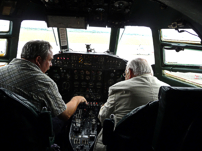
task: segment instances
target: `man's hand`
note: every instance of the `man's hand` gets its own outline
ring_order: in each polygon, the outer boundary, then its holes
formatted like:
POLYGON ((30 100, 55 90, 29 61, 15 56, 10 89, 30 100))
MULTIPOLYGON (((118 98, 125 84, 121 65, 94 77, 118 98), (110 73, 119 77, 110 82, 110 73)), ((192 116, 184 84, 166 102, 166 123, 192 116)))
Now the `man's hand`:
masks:
POLYGON ((82 96, 76 96, 72 98, 75 99, 80 103, 86 102, 85 103, 87 104, 87 100, 82 96))
POLYGON ((69 119, 75 112, 77 108, 80 103, 84 103, 84 101, 86 105, 87 103, 86 99, 82 96, 76 96, 72 98, 66 105, 67 107, 65 111, 59 115, 59 118, 65 121, 69 119))

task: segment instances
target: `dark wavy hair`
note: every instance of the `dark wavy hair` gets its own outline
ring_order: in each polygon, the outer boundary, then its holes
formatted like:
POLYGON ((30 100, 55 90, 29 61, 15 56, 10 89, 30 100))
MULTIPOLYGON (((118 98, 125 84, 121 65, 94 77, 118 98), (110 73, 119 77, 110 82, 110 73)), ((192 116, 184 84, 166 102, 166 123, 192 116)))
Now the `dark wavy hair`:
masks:
POLYGON ((38 56, 39 56, 43 59, 41 60, 45 60, 48 55, 49 51, 53 48, 52 47, 49 42, 40 40, 33 40, 35 41, 30 41, 26 43, 22 49, 21 58, 23 58, 29 60, 34 59, 38 56))

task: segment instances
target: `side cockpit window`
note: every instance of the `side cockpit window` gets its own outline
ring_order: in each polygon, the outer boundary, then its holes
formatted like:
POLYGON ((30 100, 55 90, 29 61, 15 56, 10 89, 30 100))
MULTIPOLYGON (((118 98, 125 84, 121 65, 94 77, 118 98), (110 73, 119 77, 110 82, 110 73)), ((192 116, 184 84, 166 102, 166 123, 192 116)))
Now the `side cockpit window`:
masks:
POLYGON ((7 52, 7 39, 3 38, 0 38, 0 57, 2 57, 6 56, 7 52))
POLYGON ((101 53, 106 51, 109 49, 109 45, 110 39, 111 28, 99 27, 89 27, 88 25, 87 29, 79 29, 67 28, 68 39, 69 45, 69 49, 73 51, 82 52, 86 52, 86 46, 88 43, 93 50, 95 52, 101 53))
POLYGON ((53 54, 59 53, 60 50, 58 37, 57 28, 47 27, 47 23, 45 21, 27 20, 26 20, 21 23, 21 25, 19 38, 17 54, 17 58, 21 58, 21 55, 22 49, 25 43, 32 40, 41 40, 48 41, 51 45, 53 47, 52 52, 53 50, 53 54))
POLYGON ((165 42, 172 42, 179 43, 196 44, 201 44, 201 40, 198 36, 196 32, 192 29, 177 29, 179 30, 173 29, 161 29, 161 40, 165 42))
POLYGON ((10 21, 6 20, 0 20, 0 32, 3 33, 1 32, 8 33, 10 30, 10 21))
POLYGON ((124 30, 122 27, 120 30, 119 38, 118 42, 117 55, 127 60, 131 60, 137 58, 143 58, 147 60, 150 65, 154 64, 155 63, 154 54, 153 40, 152 33, 151 29, 149 27, 137 26, 125 26, 124 30))
POLYGON ((8 40, 9 39, 5 38, 4 39, 5 35, 8 35, 10 31, 10 21, 6 20, 0 20, 0 57, 5 57, 7 53, 7 47, 8 40))
POLYGON ((202 87, 202 64, 201 60, 202 52, 201 40, 196 32, 192 29, 161 29, 161 41, 163 61, 163 74, 167 77, 187 83, 193 85, 200 87, 202 87))

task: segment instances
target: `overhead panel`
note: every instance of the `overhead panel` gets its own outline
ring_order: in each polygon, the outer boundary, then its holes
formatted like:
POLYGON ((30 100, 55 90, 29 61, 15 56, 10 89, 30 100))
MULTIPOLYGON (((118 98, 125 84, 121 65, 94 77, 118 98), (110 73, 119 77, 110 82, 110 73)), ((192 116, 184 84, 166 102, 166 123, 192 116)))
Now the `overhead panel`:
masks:
POLYGON ((87 22, 90 26, 109 27, 123 27, 127 23, 130 16, 131 11, 133 3, 134 0, 111 0, 107 1, 101 0, 102 1, 94 0, 85 0, 87 1, 80 0, 74 1, 76 0, 64 0, 58 1, 46 0, 42 0, 43 3, 46 9, 47 14, 49 15, 48 20, 48 22, 51 22, 49 26, 54 26, 56 27, 63 28, 68 26, 70 28, 84 28, 85 26, 85 22, 87 22), (67 18, 62 17, 67 16, 67 18))
POLYGON ((47 21, 48 27, 68 28, 71 28, 86 29, 86 27, 85 18, 83 17, 75 17, 59 16, 48 16, 48 23, 47 21))

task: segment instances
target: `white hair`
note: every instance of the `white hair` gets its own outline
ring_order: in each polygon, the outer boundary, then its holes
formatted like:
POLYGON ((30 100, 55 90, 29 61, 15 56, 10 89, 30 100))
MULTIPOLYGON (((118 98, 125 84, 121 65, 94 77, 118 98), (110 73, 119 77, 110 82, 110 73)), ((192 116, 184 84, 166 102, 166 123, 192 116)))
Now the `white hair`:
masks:
POLYGON ((148 62, 144 59, 140 58, 135 58, 137 59, 134 59, 127 63, 126 71, 128 74, 129 69, 132 69, 135 76, 139 76, 145 74, 150 74, 152 75, 150 66, 149 66, 148 62))

